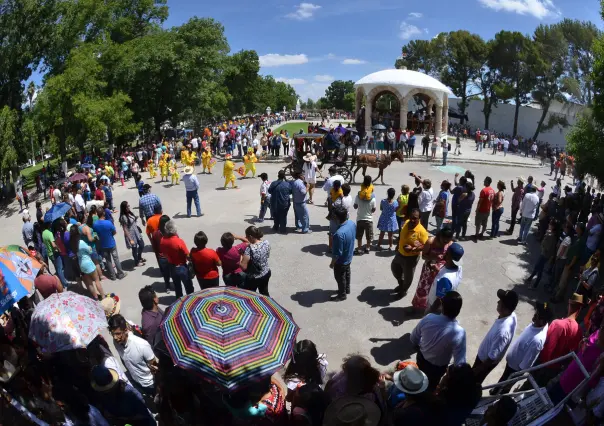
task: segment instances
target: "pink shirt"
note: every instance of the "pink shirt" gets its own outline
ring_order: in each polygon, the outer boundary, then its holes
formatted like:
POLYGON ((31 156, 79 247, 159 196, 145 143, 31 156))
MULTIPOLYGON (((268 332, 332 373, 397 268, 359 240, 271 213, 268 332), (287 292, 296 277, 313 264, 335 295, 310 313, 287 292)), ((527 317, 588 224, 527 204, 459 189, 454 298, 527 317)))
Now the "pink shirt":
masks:
POLYGON ((237 245, 232 246, 228 251, 222 247, 217 248, 216 252, 222 263, 223 276, 229 274, 242 272, 240 264, 241 255, 242 255, 247 245, 246 243, 242 243, 237 245))
MULTIPOLYGON (((560 377, 560 385, 564 392, 567 394, 573 391, 581 381, 585 378, 576 362, 572 361, 568 368, 564 371, 560 377)), ((603 351, 604 350, 595 344, 590 344, 577 356, 589 374, 592 373, 603 351)), ((588 383, 588 388, 593 388, 600 378, 599 376, 594 376, 588 383)), ((597 332, 590 336, 590 341, 592 341, 597 332)))

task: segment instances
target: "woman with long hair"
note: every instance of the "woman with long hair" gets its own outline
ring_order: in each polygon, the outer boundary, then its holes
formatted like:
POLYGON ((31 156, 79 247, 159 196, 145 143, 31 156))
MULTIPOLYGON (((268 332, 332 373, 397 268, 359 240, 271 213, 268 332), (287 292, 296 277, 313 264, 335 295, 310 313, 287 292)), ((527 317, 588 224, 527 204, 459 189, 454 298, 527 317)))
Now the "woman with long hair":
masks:
POLYGON ((80 238, 92 248, 91 258, 96 267, 99 278, 102 280, 103 278, 101 266, 102 258, 96 248, 96 243, 98 240, 97 234, 93 231, 92 227, 94 223, 98 218, 96 211, 96 206, 92 205, 89 213, 86 213, 84 221, 79 228, 80 238))
POLYGON ((119 221, 124 231, 125 240, 127 248, 132 250, 133 257, 135 266, 144 266, 146 261, 146 260, 141 257, 144 249, 144 242, 138 223, 138 218, 131 210, 129 203, 126 201, 122 201, 120 205, 120 212, 119 221))
POLYGON ((446 227, 436 232, 435 236, 429 238, 423 249, 422 256, 424 262, 416 291, 412 301, 412 306, 419 311, 422 312, 426 309, 429 292, 433 284, 434 279, 440 270, 445 264, 445 254, 448 248, 452 244, 453 238, 453 232, 450 228, 446 227))
POLYGON ((97 267, 91 259, 92 249, 86 242, 81 239, 79 229, 76 225, 72 225, 70 229, 70 235, 69 244, 72 252, 77 254, 78 268, 82 276, 84 283, 94 299, 103 300, 105 293, 100 282, 99 276, 97 272, 97 267))
POLYGON ((296 343, 294 348, 292 360, 288 365, 283 376, 289 391, 289 397, 295 389, 307 384, 323 385, 326 377, 328 363, 324 354, 319 354, 315 344, 309 340, 303 340, 296 343))

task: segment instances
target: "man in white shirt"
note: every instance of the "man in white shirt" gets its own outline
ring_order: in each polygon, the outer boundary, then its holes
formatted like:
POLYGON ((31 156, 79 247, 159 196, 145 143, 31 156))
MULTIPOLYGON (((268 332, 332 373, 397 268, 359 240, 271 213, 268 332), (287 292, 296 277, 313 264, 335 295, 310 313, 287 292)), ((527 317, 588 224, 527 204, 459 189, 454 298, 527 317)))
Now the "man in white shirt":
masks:
POLYGON ((226 139, 226 133, 222 130, 221 130, 218 135, 219 138, 218 143, 218 148, 221 153, 224 143, 226 139))
POLYGON ((502 141, 498 138, 500 137, 496 137, 493 142, 493 149, 492 154, 495 155, 496 155, 498 148, 498 147, 501 142, 502 141))
POLYGON ((509 146, 509 142, 506 137, 505 139, 504 137, 502 144, 503 146, 504 156, 507 156, 507 154, 509 146))
POLYGON ((108 321, 108 328, 116 344, 115 346, 125 367, 131 375, 135 386, 139 391, 145 395, 155 397, 155 388, 153 372, 157 370, 158 361, 154 354, 152 347, 145 339, 135 336, 123 316, 117 314, 110 317, 108 321))
POLYGON ((400 135, 399 140, 399 144, 398 149, 406 152, 407 146, 407 139, 408 139, 406 130, 405 132, 404 130, 400 135))
POLYGON ((424 179, 421 184, 422 186, 422 191, 419 196, 418 199, 420 214, 420 221, 423 227, 428 230, 429 219, 433 209, 435 200, 433 190, 431 187, 431 180, 427 179, 424 179))
POLYGON ((52 196, 54 200, 54 204, 57 204, 62 202, 62 194, 60 189, 59 188, 55 188, 53 191, 52 196))
POLYGON ((78 190, 75 197, 74 198, 76 213, 77 213, 77 218, 80 223, 84 220, 85 204, 85 202, 81 194, 82 190, 78 190))
MULTIPOLYGON (((506 366, 503 374, 499 380, 501 382, 508 380, 511 374, 523 370, 527 369, 533 366, 545 344, 549 323, 553 318, 553 313, 548 303, 538 302, 535 305, 535 313, 530 324, 523 330, 519 337, 514 340, 510 346, 506 358, 506 366)), ((514 384, 509 384, 502 387, 502 389, 496 388, 492 388, 490 392, 492 396, 498 393, 508 393, 514 384)))
POLYGON ((466 363, 466 333, 455 318, 459 315, 462 305, 462 298, 460 294, 454 291, 450 291, 443 297, 442 302, 443 314, 429 314, 421 320, 411 333, 410 339, 413 344, 420 347, 416 357, 418 366, 427 376, 429 380, 428 391, 435 390, 453 357, 455 365, 466 363))
POLYGON ((497 306, 497 311, 499 316, 490 329, 479 346, 478 353, 474 363, 473 368, 477 382, 482 384, 488 375, 498 364, 504 356, 514 336, 517 323, 517 318, 515 312, 518 302, 518 294, 512 290, 505 290, 499 289, 496 294, 499 299, 497 306))
MULTIPOLYGON (((324 191, 327 193, 327 197, 329 197, 330 190, 331 190, 333 186, 333 181, 338 180, 342 183, 340 184, 346 183, 344 179, 341 175, 337 174, 336 175, 337 169, 335 166, 332 166, 328 169, 330 176, 325 182, 323 186, 324 191)), ((325 202, 326 207, 328 203, 327 201, 326 201, 325 202)))
POLYGON ((197 151, 199 146, 199 143, 197 138, 196 137, 191 140, 191 145, 194 151, 197 151))
POLYGON ((200 185, 197 177, 194 173, 194 168, 190 166, 186 166, 183 171, 184 175, 182 179, 185 185, 187 206, 187 217, 190 218, 191 216, 191 205, 193 201, 196 207, 197 217, 203 216, 201 210, 199 196, 198 192, 200 185))
POLYGON ((441 313, 441 299, 450 291, 457 291, 462 279, 462 258, 464 254, 464 249, 459 243, 454 243, 449 246, 444 257, 446 263, 440 270, 434 279, 429 292, 426 304, 426 309, 425 313, 441 313))
POLYGON ((536 187, 533 185, 527 185, 525 188, 525 195, 522 201, 521 210, 521 219, 519 236, 517 240, 519 244, 526 244, 526 240, 536 213, 539 202, 539 198, 536 193, 536 187))

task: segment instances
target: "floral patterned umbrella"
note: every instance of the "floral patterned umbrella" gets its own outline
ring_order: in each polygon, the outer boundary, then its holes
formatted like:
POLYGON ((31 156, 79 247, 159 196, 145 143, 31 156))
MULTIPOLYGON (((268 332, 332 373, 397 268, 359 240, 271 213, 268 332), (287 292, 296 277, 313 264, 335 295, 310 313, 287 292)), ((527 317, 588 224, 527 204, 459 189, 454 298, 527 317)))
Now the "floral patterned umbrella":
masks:
POLYGON ((61 293, 55 293, 37 305, 32 316, 29 332, 29 337, 41 347, 44 352, 51 353, 86 347, 107 325, 105 314, 100 304, 93 299, 68 291, 61 293))

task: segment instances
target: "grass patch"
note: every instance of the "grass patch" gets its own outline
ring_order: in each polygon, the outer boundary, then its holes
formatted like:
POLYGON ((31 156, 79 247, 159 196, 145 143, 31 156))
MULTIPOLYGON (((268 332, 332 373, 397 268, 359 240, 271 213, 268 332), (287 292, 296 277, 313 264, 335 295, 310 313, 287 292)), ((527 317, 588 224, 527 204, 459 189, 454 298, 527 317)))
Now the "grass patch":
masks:
POLYGON ((295 122, 293 123, 286 123, 274 129, 274 132, 279 132, 282 130, 286 130, 289 134, 290 135, 299 133, 300 129, 302 129, 306 134, 308 126, 310 122, 295 122))

